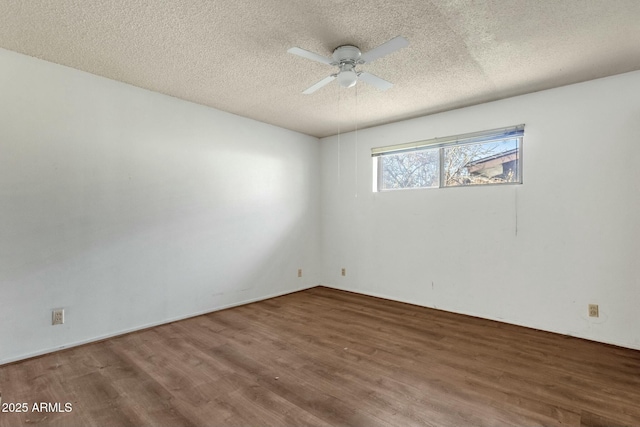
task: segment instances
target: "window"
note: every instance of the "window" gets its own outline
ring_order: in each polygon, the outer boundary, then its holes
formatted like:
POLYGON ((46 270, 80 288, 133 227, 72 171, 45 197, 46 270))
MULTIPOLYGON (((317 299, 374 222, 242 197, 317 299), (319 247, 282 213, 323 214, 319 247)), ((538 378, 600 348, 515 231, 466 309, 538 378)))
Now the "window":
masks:
POLYGON ((382 191, 417 188, 434 188, 496 184, 522 184, 522 143, 524 135, 524 125, 512 127, 411 143, 372 149, 374 184, 374 191, 382 191))

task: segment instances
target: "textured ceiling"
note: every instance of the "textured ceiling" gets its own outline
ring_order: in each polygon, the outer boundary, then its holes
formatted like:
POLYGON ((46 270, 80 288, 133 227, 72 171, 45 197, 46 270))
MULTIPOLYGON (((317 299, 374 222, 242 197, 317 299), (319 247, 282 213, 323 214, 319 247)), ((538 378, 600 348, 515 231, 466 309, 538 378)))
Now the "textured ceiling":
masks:
POLYGON ((361 128, 625 72, 640 69, 640 0, 263 0, 58 0, 52 1, 4 0, 0 1, 0 47, 315 136, 322 137, 357 127, 361 128), (340 89, 335 82, 308 96, 300 92, 332 72, 333 68, 286 53, 293 45, 328 56, 340 44, 354 44, 366 51, 400 34, 408 39, 410 46, 361 68, 396 84, 385 93, 362 83, 351 89, 340 89))

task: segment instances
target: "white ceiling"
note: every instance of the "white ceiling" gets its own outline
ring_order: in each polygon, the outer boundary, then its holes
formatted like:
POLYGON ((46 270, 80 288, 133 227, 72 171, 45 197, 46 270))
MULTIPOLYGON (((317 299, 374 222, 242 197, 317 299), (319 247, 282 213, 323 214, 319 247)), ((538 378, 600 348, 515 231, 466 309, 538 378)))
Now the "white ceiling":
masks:
POLYGON ((640 69, 640 0, 261 0, 58 0, 52 1, 6 0, 0 1, 0 47, 315 136, 321 137, 346 131, 457 108, 516 95, 640 69), (334 69, 287 53, 288 48, 296 46, 328 56, 340 44, 355 44, 365 52, 399 34, 410 40, 410 46, 371 64, 360 67, 396 84, 384 93, 362 83, 351 89, 341 89, 334 83, 309 96, 300 92, 331 73, 334 69))

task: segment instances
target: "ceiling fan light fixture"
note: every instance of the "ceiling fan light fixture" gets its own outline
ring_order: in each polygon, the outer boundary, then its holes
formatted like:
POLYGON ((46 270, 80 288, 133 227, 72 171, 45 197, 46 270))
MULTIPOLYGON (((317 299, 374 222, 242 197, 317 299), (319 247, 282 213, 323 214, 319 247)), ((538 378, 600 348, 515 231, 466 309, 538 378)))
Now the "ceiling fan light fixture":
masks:
POLYGON ((352 87, 356 84, 357 80, 357 75, 355 71, 351 70, 346 70, 340 72, 337 77, 338 82, 341 87, 348 88, 352 87))

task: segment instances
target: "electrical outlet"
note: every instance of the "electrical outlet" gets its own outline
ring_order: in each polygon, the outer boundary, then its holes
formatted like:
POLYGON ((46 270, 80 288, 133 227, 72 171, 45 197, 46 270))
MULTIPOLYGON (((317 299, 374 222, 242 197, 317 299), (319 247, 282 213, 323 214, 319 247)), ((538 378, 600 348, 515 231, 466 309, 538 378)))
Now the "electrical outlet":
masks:
POLYGON ((298 269, 298 277, 302 277, 302 269, 298 269))
POLYGON ((599 308, 597 304, 589 304, 589 317, 599 317, 599 308))
POLYGON ((346 276, 346 268, 342 268, 341 270, 341 274, 342 276, 346 276))
POLYGON ((54 309, 52 313, 52 325, 64 324, 64 309, 60 308, 62 309, 54 309))

